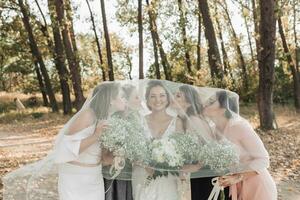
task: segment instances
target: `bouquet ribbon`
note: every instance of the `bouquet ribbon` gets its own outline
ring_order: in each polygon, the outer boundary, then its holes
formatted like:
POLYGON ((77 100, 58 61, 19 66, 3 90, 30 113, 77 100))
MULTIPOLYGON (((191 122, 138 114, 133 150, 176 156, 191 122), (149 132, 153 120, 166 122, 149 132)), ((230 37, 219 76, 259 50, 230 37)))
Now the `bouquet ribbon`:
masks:
POLYGON ((214 186, 212 190, 208 199, 209 200, 217 200, 219 195, 220 191, 224 189, 223 187, 219 185, 218 177, 216 177, 211 180, 213 186, 214 186))
POLYGON ((111 179, 115 179, 121 172, 122 170, 125 166, 125 161, 124 157, 118 156, 114 158, 114 162, 112 166, 110 167, 109 172, 112 176, 113 175, 111 178, 111 179), (116 172, 113 171, 116 170, 116 172))

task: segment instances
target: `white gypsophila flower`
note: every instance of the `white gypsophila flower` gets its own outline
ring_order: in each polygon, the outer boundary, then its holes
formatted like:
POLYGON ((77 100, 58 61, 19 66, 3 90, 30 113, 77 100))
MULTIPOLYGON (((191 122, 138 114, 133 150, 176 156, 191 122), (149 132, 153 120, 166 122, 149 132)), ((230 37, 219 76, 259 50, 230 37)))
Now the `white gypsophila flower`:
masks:
POLYGON ((220 173, 223 173, 229 170, 239 162, 239 156, 233 144, 228 141, 222 141, 217 142, 215 140, 204 145, 199 156, 199 160, 200 160, 206 165, 210 167, 211 169, 216 171, 220 173))

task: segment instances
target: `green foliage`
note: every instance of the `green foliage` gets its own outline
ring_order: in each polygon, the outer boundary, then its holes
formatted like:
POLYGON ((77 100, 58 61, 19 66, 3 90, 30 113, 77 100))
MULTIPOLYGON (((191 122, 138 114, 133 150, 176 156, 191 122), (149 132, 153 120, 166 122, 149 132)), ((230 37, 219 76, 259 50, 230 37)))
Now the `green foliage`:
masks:
POLYGON ((279 64, 279 65, 275 67, 275 79, 273 99, 275 103, 287 104, 292 102, 293 97, 293 89, 292 78, 290 74, 284 71, 284 66, 281 65, 283 64, 279 64))

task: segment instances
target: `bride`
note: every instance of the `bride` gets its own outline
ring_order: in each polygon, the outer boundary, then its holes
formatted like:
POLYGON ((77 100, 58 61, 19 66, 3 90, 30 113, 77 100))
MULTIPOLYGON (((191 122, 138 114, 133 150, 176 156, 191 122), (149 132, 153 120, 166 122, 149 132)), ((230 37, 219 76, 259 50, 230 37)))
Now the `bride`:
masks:
MULTIPOLYGON (((145 95, 147 106, 151 112, 151 114, 145 116, 144 123, 144 130, 145 136, 151 139, 156 139, 168 137, 171 134, 182 129, 182 124, 180 120, 176 117, 170 115, 165 111, 170 104, 170 95, 164 86, 161 81, 150 81, 147 86, 145 95)), ((138 166, 136 165, 133 170, 132 180, 133 190, 133 196, 135 200, 178 200, 178 190, 177 185, 178 177, 171 175, 159 177, 147 183, 147 177, 152 175, 154 171, 150 168, 138 166)))

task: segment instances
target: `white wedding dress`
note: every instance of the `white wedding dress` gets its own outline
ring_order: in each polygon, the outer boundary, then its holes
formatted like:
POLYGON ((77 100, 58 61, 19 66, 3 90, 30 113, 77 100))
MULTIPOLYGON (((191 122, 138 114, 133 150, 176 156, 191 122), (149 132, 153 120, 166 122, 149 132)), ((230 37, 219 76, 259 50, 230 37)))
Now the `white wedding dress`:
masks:
POLYGON ((105 198, 103 178, 101 169, 102 169, 101 165, 95 165, 101 161, 101 151, 100 144, 96 142, 96 143, 87 148, 86 150, 79 154, 79 150, 81 141, 89 136, 94 132, 95 128, 95 124, 72 135, 64 135, 59 145, 58 150, 56 154, 56 162, 60 163, 59 166, 58 191, 60 200, 104 200, 105 198), (71 161, 75 161, 78 163, 82 163, 82 165, 77 165, 68 163, 71 161), (87 165, 94 165, 96 166, 91 167, 87 165))
MULTIPOLYGON (((137 166, 133 168, 132 180, 133 196, 134 200, 177 200, 179 199, 177 182, 178 184, 178 177, 169 174, 168 176, 158 177, 154 180, 147 183, 147 178, 149 174, 147 172, 144 168, 137 166)), ((168 127, 162 136, 162 138, 168 137, 171 134, 175 132, 176 126, 176 117, 174 117, 170 123, 168 127)), ((151 134, 150 130, 147 124, 146 120, 144 120, 144 130, 145 136, 149 138, 153 138, 151 134)))

